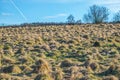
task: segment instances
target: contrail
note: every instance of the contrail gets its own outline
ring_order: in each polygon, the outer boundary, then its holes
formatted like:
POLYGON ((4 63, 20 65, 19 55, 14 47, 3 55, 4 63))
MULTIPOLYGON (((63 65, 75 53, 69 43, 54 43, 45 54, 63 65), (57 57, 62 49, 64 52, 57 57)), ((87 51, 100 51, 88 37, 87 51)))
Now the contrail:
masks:
POLYGON ((9 1, 12 3, 12 4, 17 10, 24 19, 27 20, 26 16, 23 14, 23 13, 16 5, 12 0, 9 1))

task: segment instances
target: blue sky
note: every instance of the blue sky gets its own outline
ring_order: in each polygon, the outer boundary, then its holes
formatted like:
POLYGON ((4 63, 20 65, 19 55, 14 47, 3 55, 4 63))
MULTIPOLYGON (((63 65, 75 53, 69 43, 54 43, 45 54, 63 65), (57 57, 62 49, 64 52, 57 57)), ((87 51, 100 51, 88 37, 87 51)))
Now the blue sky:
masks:
POLYGON ((111 19, 113 14, 119 10, 120 10, 120 0, 0 0, 0 24, 4 23, 5 24, 16 24, 28 22, 65 22, 67 17, 72 13, 75 18, 75 20, 82 19, 84 14, 87 13, 88 10, 90 5, 96 4, 98 5, 108 7, 106 8, 110 9, 110 14, 111 12, 110 19, 111 19))

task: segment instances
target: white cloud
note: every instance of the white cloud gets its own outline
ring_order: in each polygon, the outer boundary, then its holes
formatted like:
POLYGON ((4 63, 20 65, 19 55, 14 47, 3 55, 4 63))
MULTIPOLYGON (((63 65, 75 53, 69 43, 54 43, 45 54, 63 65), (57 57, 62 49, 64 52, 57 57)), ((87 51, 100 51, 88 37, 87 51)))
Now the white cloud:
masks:
POLYGON ((64 17, 68 15, 64 13, 59 13, 61 14, 57 14, 52 16, 46 16, 43 18, 48 19, 55 18, 64 17))
POLYGON ((10 13, 2 12, 1 15, 4 16, 10 16, 14 14, 10 13))

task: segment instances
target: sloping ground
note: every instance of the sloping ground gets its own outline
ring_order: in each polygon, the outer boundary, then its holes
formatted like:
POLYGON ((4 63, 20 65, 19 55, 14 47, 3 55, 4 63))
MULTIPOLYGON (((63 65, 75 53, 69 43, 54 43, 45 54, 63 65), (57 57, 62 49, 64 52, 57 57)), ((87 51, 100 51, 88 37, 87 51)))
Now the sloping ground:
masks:
POLYGON ((72 25, 60 26, 30 27, 8 28, 0 28, 0 62, 1 60, 0 67, 0 80, 4 79, 5 80, 11 79, 12 80, 119 80, 120 78, 120 24, 86 24, 84 25, 72 25))

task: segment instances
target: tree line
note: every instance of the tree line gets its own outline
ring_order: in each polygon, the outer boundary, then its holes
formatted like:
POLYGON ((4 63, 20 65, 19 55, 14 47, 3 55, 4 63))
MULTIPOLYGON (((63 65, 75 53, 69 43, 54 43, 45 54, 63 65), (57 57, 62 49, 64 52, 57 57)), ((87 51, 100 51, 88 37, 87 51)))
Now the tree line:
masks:
MULTIPOLYGON (((84 14, 83 19, 85 23, 93 23, 97 24, 102 23, 107 23, 108 21, 108 17, 110 14, 109 9, 105 7, 96 5, 93 5, 89 7, 88 13, 84 14)), ((79 20, 75 22, 74 17, 73 15, 69 15, 67 19, 68 24, 82 23, 81 20, 79 20)), ((120 11, 118 11, 118 12, 114 14, 112 22, 115 23, 120 23, 120 11)))
MULTIPOLYGON (((110 18, 108 18, 110 14, 109 9, 103 6, 93 5, 91 7, 90 5, 88 12, 87 13, 83 15, 83 19, 84 23, 91 23, 95 24, 104 23, 108 23, 108 20, 110 18)), ((67 18, 67 22, 57 22, 59 23, 53 22, 48 22, 50 23, 46 22, 42 22, 30 23, 25 23, 18 25, 8 25, 8 27, 11 26, 15 27, 18 26, 16 27, 22 26, 20 27, 24 26, 22 27, 27 26, 39 26, 54 25, 67 25, 82 24, 83 23, 81 19, 80 19, 76 21, 75 20, 73 15, 71 13, 67 18)), ((112 22, 109 22, 110 23, 120 23, 120 9, 118 12, 113 15, 113 17, 112 22)), ((4 26, 4 24, 1 25, 4 26)))

